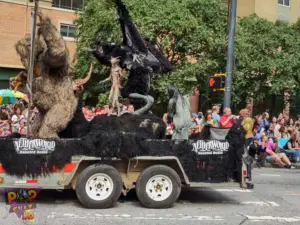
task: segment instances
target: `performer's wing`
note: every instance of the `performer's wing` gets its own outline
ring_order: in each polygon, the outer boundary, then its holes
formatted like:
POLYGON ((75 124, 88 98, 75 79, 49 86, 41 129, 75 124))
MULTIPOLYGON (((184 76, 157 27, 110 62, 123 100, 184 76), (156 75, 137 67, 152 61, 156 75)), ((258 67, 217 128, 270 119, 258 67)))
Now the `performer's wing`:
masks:
POLYGON ((171 72, 173 68, 172 65, 168 59, 152 44, 150 42, 146 40, 146 45, 149 52, 147 57, 150 63, 154 73, 164 73, 171 72))
POLYGON ((147 60, 152 68, 154 73, 164 73, 172 71, 172 66, 168 59, 148 41, 143 38, 140 34, 135 25, 132 21, 128 11, 126 7, 121 0, 115 0, 119 17, 120 24, 123 35, 123 45, 130 48, 132 50, 136 51, 137 54, 141 53, 147 56, 147 60))
POLYGON ((123 46, 127 46, 133 50, 143 53, 147 55, 148 51, 146 45, 141 36, 135 25, 132 21, 128 11, 126 7, 123 3, 122 0, 115 0, 116 5, 119 16, 119 19, 122 32, 123 36, 123 46))

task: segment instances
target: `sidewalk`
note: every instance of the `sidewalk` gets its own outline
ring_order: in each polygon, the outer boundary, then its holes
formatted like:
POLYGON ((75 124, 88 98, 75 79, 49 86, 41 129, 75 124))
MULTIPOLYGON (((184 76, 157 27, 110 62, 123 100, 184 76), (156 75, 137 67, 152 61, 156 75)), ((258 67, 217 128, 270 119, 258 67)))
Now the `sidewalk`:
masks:
MULTIPOLYGON (((271 163, 266 162, 265 165, 266 168, 280 168, 277 164, 271 163)), ((299 162, 297 163, 292 163, 293 167, 294 165, 296 169, 300 169, 300 163, 299 162)))

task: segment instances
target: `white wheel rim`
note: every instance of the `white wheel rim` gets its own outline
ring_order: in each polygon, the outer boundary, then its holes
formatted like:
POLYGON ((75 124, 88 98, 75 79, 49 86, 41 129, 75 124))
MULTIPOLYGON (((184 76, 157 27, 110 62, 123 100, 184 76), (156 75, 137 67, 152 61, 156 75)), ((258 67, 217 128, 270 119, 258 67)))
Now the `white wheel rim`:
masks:
POLYGON ((173 185, 171 179, 168 177, 164 175, 155 175, 149 179, 146 185, 146 192, 147 194, 152 200, 157 201, 162 201, 168 198, 171 194, 173 189, 173 185))
POLYGON ((86 183, 86 187, 85 187, 87 195, 92 199, 98 201, 104 200, 106 199, 112 194, 114 186, 112 179, 107 175, 102 173, 97 173, 90 177, 86 183))

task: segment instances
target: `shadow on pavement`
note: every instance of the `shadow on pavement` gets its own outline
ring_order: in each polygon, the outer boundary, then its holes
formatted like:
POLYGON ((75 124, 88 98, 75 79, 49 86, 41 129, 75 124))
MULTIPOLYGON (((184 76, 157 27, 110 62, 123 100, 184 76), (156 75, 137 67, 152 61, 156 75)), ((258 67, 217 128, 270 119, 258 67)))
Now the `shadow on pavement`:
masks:
MULTIPOLYGON (((233 200, 224 194, 219 192, 212 189, 192 189, 184 188, 178 200, 179 202, 202 203, 226 203, 239 204, 234 200, 233 200)), ((77 199, 75 191, 71 190, 65 190, 61 191, 53 190, 42 190, 38 195, 36 199, 36 203, 45 204, 66 204, 70 202, 73 202, 80 207, 81 205, 77 199)), ((125 196, 122 194, 119 199, 119 202, 122 203, 130 202, 139 204, 138 198, 137 198, 135 190, 132 190, 125 196)))

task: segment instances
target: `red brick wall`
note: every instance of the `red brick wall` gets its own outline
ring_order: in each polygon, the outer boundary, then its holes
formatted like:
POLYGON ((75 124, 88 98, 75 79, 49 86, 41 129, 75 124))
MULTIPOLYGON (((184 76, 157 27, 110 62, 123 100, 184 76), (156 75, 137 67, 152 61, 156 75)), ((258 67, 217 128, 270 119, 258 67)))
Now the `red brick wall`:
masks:
MULTIPOLYGON (((0 67, 21 67, 22 65, 18 56, 15 51, 14 44, 25 36, 26 32, 30 34, 31 16, 31 7, 29 6, 18 4, 4 2, 0 2, 0 67)), ((55 8, 51 9, 42 8, 42 11, 52 19, 52 23, 58 28, 60 23, 67 22, 71 22, 75 20, 78 15, 73 12, 60 10, 55 8)), ((76 44, 74 41, 66 41, 71 57, 75 54, 76 44)))

